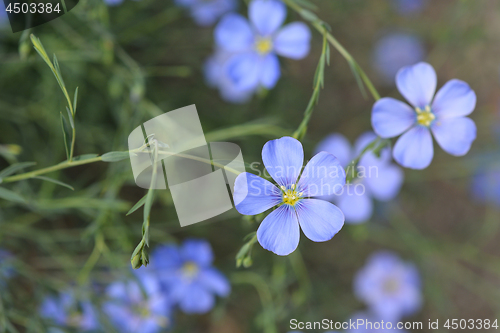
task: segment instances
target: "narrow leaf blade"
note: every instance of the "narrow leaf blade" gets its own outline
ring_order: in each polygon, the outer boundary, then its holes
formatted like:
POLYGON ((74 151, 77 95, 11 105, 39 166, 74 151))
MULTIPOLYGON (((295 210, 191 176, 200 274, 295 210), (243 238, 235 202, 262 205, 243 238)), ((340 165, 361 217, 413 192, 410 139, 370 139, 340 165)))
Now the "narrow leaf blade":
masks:
POLYGON ((55 179, 43 176, 36 176, 34 178, 50 182, 54 183, 58 185, 63 186, 72 190, 74 190, 74 188, 68 184, 65 183, 55 179))

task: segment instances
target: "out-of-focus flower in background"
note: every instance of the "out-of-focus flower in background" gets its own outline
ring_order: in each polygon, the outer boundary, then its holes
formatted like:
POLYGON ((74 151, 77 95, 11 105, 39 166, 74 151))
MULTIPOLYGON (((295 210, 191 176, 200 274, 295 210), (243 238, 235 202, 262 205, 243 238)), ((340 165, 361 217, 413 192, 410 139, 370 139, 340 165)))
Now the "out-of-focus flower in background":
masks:
MULTIPOLYGON (((107 5, 112 6, 116 6, 121 4, 125 1, 123 0, 104 0, 107 5)), ((133 0, 136 1, 141 1, 139 0, 133 0)))
POLYGON ((108 286, 106 293, 108 299, 103 305, 103 310, 109 319, 120 332, 131 333, 141 332, 142 333, 155 333, 170 328, 172 324, 171 313, 172 306, 166 295, 161 289, 160 283, 156 276, 146 273, 137 273, 137 279, 132 279, 125 281, 117 281, 108 286))
MULTIPOLYGON (((359 223, 367 221, 372 215, 373 209, 373 205, 372 198, 382 201, 388 201, 394 199, 399 192, 404 180, 404 173, 400 168, 391 162, 391 157, 390 148, 386 147, 381 152, 380 157, 378 157, 371 151, 363 155, 358 164, 358 177, 353 183, 345 185, 341 194, 334 195, 329 198, 341 209, 345 216, 346 222, 351 223, 359 223)), ((357 139, 353 149, 349 142, 343 135, 335 133, 328 136, 321 142, 317 145, 316 152, 325 151, 336 155, 341 162, 342 166, 346 168, 350 162, 360 154, 364 148, 377 137, 373 132, 366 132, 357 139)), ((348 170, 348 172, 354 172, 354 170, 348 170)))
POLYGON ((11 253, 5 250, 1 249, 0 250, 0 288, 6 285, 7 280, 12 277, 15 273, 15 270, 12 263, 13 257, 11 253))
POLYGON ((354 322, 359 323, 355 329, 349 329, 345 332, 350 333, 407 333, 408 331, 401 329, 397 329, 397 321, 393 320, 389 320, 385 318, 382 318, 368 311, 369 312, 357 312, 349 319, 354 322))
POLYGON ((421 12, 425 7, 427 0, 391 0, 393 1, 393 5, 397 12, 402 15, 408 15, 417 14, 421 12))
POLYGON ((375 253, 370 256, 366 264, 356 275, 354 279, 354 291, 356 296, 368 305, 370 312, 384 320, 396 321, 400 320, 403 316, 411 315, 417 312, 422 306, 421 282, 419 273, 415 265, 402 261, 396 254, 386 251, 381 251, 375 253))
POLYGON ((41 316, 49 320, 56 326, 72 328, 81 331, 89 331, 94 330, 100 327, 98 319, 98 313, 89 300, 81 300, 76 299, 74 291, 70 290, 53 296, 46 296, 40 306, 39 311, 41 316))
POLYGON ((500 207, 500 168, 495 168, 487 170, 480 170, 474 177, 472 181, 472 191, 474 198, 483 203, 495 205, 500 207))
POLYGON ((188 239, 179 247, 172 245, 164 245, 157 248, 151 255, 152 260, 151 269, 161 281, 162 285, 173 305, 178 305, 183 312, 188 314, 205 313, 211 310, 215 304, 215 295, 225 297, 229 295, 231 288, 227 278, 220 272, 212 266, 214 258, 212 250, 210 245, 207 241, 194 239, 188 239))
POLYGON ((222 16, 237 9, 238 5, 237 0, 175 0, 176 4, 189 10, 191 16, 196 23, 201 26, 209 26, 215 24, 218 19, 222 16))
POLYGON ((398 71, 402 68, 406 66, 412 65, 424 60, 425 56, 425 49, 421 40, 414 35, 403 33, 391 33, 381 38, 377 43, 374 50, 373 59, 374 66, 377 71, 385 83, 390 84, 394 84, 394 79, 398 71))
POLYGON ((455 79, 449 81, 434 95, 437 84, 436 72, 430 64, 424 63, 419 63, 415 65, 402 68, 397 74, 396 81, 399 92, 408 100, 412 107, 393 98, 382 98, 375 103, 372 110, 372 125, 375 132, 382 138, 391 138, 402 134, 395 144, 393 151, 394 159, 403 166, 414 169, 424 169, 431 163, 434 154, 432 137, 431 132, 442 149, 453 156, 462 156, 467 153, 476 137, 476 124, 467 116, 473 112, 476 102, 476 95, 466 82, 455 79))
POLYGON ((239 89, 233 81, 229 77, 226 69, 227 61, 233 53, 226 52, 221 50, 216 50, 214 54, 207 59, 204 65, 204 69, 205 79, 208 85, 219 90, 220 95, 225 101, 233 103, 244 103, 250 100, 254 92, 254 89, 239 89))
POLYGON ((295 59, 302 59, 309 53, 311 33, 307 25, 301 22, 294 22, 281 27, 286 17, 286 7, 280 0, 253 0, 249 5, 249 20, 238 14, 228 14, 222 18, 215 29, 214 35, 217 47, 227 52, 235 53, 227 61, 225 68, 228 76, 239 90, 254 90, 259 87, 270 89, 275 86, 281 74, 279 61, 277 55, 295 59))
POLYGON ((304 157, 303 147, 299 140, 289 137, 285 137, 269 141, 264 145, 262 152, 262 159, 267 171, 276 182, 277 186, 258 176, 245 172, 236 177, 234 199, 236 209, 243 215, 257 215, 275 206, 279 206, 265 218, 257 230, 257 238, 262 247, 279 255, 288 255, 296 249, 299 243, 301 229, 307 238, 316 242, 322 242, 330 240, 342 227, 344 223, 344 215, 338 207, 326 201, 306 197, 316 197, 333 194, 337 190, 341 190, 345 182, 345 173, 338 159, 332 154, 325 152, 318 153, 308 162, 301 175, 304 157))

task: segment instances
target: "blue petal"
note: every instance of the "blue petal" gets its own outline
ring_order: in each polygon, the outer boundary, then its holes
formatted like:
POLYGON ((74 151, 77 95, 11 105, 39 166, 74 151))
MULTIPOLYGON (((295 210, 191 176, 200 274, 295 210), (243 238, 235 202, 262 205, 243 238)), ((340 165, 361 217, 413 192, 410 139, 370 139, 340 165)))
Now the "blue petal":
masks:
POLYGON ((409 106, 407 104, 392 98, 382 98, 375 103, 372 109, 371 122, 374 130, 376 134, 383 138, 389 138, 397 136, 409 129, 416 121, 416 112, 409 106))
POLYGON ((206 267, 211 265, 213 261, 214 256, 210 245, 207 241, 203 240, 195 239, 186 239, 180 249, 181 257, 185 262, 189 261, 197 264, 202 267, 206 267))
POLYGON ((229 282, 225 276, 221 273, 215 269, 210 268, 201 271, 198 279, 200 284, 204 286, 210 291, 220 296, 225 297, 230 293, 231 289, 229 282))
POLYGON ((436 73, 432 66, 427 63, 421 62, 414 65, 405 67, 398 71, 396 78, 396 83, 399 91, 414 107, 418 107, 422 109, 431 104, 432 99, 436 89, 437 81, 436 73))
POLYGON ((262 86, 268 89, 272 89, 276 84, 281 74, 279 61, 277 56, 273 54, 269 54, 260 60, 262 62, 261 67, 260 82, 262 86))
POLYGON ((286 17, 286 7, 283 2, 275 0, 253 0, 249 6, 249 16, 250 20, 260 35, 264 36, 268 36, 274 33, 283 23, 286 17))
POLYGON ((377 199, 381 201, 389 201, 396 197, 400 190, 404 180, 404 174, 401 168, 391 164, 380 164, 374 166, 376 167, 375 174, 370 174, 364 181, 370 193, 377 199))
POLYGON ((344 169, 337 158, 331 154, 323 151, 317 154, 308 162, 301 175, 298 185, 299 191, 303 192, 303 196, 308 197, 315 196, 313 197, 330 195, 342 190, 346 177, 344 169))
POLYGON ((213 0, 209 1, 201 1, 192 7, 192 16, 196 23, 202 26, 208 26, 214 24, 217 20, 220 17, 224 14, 232 11, 236 9, 237 5, 236 1, 232 0, 213 0))
POLYGON ((249 53, 237 54, 228 59, 225 70, 229 80, 233 83, 235 88, 241 90, 253 90, 258 87, 262 71, 262 67, 263 63, 261 57, 252 52, 247 52, 249 53))
POLYGON ((268 141, 264 146, 262 152, 262 159, 266 169, 270 176, 281 186, 285 186, 295 184, 302 168, 304 156, 302 144, 297 140, 291 137, 283 137, 279 139, 268 141))
POLYGON ((207 291, 204 287, 198 284, 192 284, 187 290, 180 302, 179 306, 182 311, 187 314, 202 314, 207 312, 212 309, 215 303, 215 296, 211 293, 207 291))
POLYGON ((454 156, 464 156, 469 150, 473 141, 476 139, 476 125, 470 118, 464 117, 460 117, 458 118, 436 119, 431 127, 432 132, 436 140, 443 150, 454 156))
POLYGON ((264 179, 258 176, 246 172, 239 174, 235 181, 234 192, 234 199, 236 210, 243 215, 254 215, 259 214, 277 205, 281 202, 281 192, 275 185, 264 179))
POLYGON ((393 154, 394 159, 401 165, 408 168, 417 169, 424 169, 431 163, 433 156, 433 146, 432 137, 428 128, 421 126, 415 126, 399 138, 394 147, 393 154))
MULTIPOLYGON (((362 156, 360 160, 359 165, 368 166, 375 164, 387 162, 391 160, 391 152, 389 147, 385 147, 387 148, 382 149, 380 153, 380 157, 378 157, 371 151, 367 152, 362 156)), ((365 148, 377 138, 376 134, 370 131, 369 131, 360 135, 356 141, 354 145, 355 156, 360 155, 365 148)))
POLYGON ((174 245, 160 245, 153 250, 151 254, 151 264, 154 269, 159 270, 168 270, 175 269, 179 268, 182 264, 182 260, 178 248, 174 245))
POLYGON ((306 24, 301 22, 295 22, 285 25, 277 34, 273 43, 274 49, 276 53, 282 56, 294 59, 302 59, 309 53, 310 47, 311 32, 306 24))
POLYGON ((254 34, 247 20, 241 15, 231 13, 224 16, 214 30, 214 37, 217 45, 226 51, 237 52, 247 51, 251 49, 254 41, 254 34))
POLYGON ((343 135, 335 133, 329 135, 318 144, 315 150, 315 153, 320 153, 318 152, 324 151, 333 155, 338 159, 341 165, 345 168, 351 161, 354 156, 352 150, 351 146, 349 142, 343 135))
POLYGON ((355 224, 366 222, 372 216, 373 204, 371 199, 363 183, 358 183, 356 184, 349 184, 345 186, 343 191, 335 201, 337 203, 338 207, 344 214, 346 223, 355 224))
POLYGON ((295 205, 300 226, 306 237, 315 242, 323 242, 332 239, 340 230, 344 224, 344 215, 340 209, 331 203, 323 200, 313 199, 302 199, 295 205))
POLYGON ((296 212, 290 205, 282 205, 268 215, 262 222, 257 231, 257 238, 262 247, 267 250, 273 252, 278 255, 284 256, 293 252, 298 247, 300 236, 299 225, 296 212))
POLYGON ((437 92, 432 105, 432 110, 438 119, 466 116, 473 112, 476 104, 476 94, 465 81, 454 79, 449 81, 437 92))

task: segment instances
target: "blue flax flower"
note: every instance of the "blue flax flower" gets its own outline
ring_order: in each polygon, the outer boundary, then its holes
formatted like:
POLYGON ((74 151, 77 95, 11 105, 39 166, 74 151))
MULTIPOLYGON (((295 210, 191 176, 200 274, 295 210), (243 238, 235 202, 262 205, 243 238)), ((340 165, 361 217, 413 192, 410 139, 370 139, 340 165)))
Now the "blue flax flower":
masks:
POLYGON ((288 255, 296 249, 299 243, 300 233, 300 227, 306 237, 315 242, 329 241, 342 227, 344 223, 344 215, 339 208, 327 201, 311 198, 329 195, 341 190, 345 182, 345 172, 337 158, 332 154, 325 152, 318 153, 309 161, 301 173, 304 157, 302 144, 296 139, 289 137, 285 137, 270 141, 265 144, 262 151, 262 157, 266 170, 278 185, 275 185, 261 177, 246 172, 239 175, 235 181, 234 198, 236 209, 243 215, 254 215, 259 214, 271 208, 276 207, 263 221, 257 231, 257 238, 262 247, 279 255, 288 255))
POLYGON ((278 55, 294 59, 304 58, 309 53, 311 33, 307 25, 301 22, 294 22, 281 27, 286 17, 286 7, 280 0, 253 0, 249 5, 249 14, 250 22, 239 14, 228 14, 221 19, 214 32, 216 44, 224 51, 237 53, 228 60, 227 68, 228 74, 238 89, 249 90, 255 89, 260 86, 270 89, 274 87, 281 75, 278 55))
POLYGON ((424 8, 427 0, 393 0, 393 3, 395 8, 398 12, 399 14, 406 15, 416 14, 422 11, 424 8))
POLYGON ((425 56, 425 52, 424 47, 420 39, 413 35, 402 33, 392 33, 385 36, 378 41, 375 47, 373 58, 375 68, 386 83, 394 84, 394 78, 399 70, 403 67, 415 64, 423 60, 425 56))
POLYGON ((154 333, 162 331, 172 326, 171 313, 171 303, 161 288, 158 278, 150 274, 137 273, 138 280, 119 281, 115 282, 108 286, 106 292, 108 300, 103 305, 103 310, 110 320, 120 332, 129 333, 154 333))
POLYGON ((356 275, 354 281, 354 290, 357 297, 368 305, 371 311, 382 319, 387 320, 399 320, 404 316, 413 314, 420 309, 422 301, 420 276, 417 269, 413 264, 402 261, 398 256, 393 253, 384 251, 380 251, 371 255, 367 263, 356 275))
POLYGON ((50 320, 56 325, 62 327, 67 327, 79 330, 80 331, 90 331, 99 328, 98 315, 93 305, 87 300, 80 301, 76 299, 73 291, 65 291, 56 296, 48 296, 43 300, 39 310, 41 316, 50 320))
MULTIPOLYGON (((122 4, 124 0, 104 0, 107 5, 110 6, 116 6, 122 4)), ((140 1, 138 0, 133 0, 136 1, 140 1)))
POLYGON ((5 284, 7 279, 11 278, 15 273, 15 272, 12 261, 13 257, 11 253, 5 250, 1 249, 0 250, 0 287, 4 286, 5 284))
POLYGON ((251 89, 239 89, 228 75, 226 69, 227 61, 232 55, 232 53, 226 52, 218 49, 214 54, 207 59, 204 66, 204 72, 206 81, 208 85, 219 90, 220 95, 225 101, 239 104, 247 102, 252 96, 255 90, 251 89))
POLYGON ((373 105, 371 121, 374 130, 381 138, 390 138, 403 134, 397 141, 393 150, 394 159, 403 166, 415 169, 425 169, 431 162, 434 156, 432 134, 443 150, 454 156, 461 156, 467 153, 476 137, 476 124, 467 115, 471 114, 475 107, 476 101, 476 95, 466 82, 455 79, 450 80, 434 95, 437 83, 436 74, 432 66, 426 63, 419 63, 415 65, 402 68, 397 74, 396 83, 399 91, 409 102, 411 106, 392 98, 382 98, 373 105))
POLYGON ((175 0, 175 3, 178 5, 189 9, 191 16, 196 23, 201 26, 209 26, 214 24, 219 18, 225 14, 236 10, 238 4, 236 0, 175 0))
POLYGON ((157 248, 152 254, 152 268, 156 271, 164 286, 173 304, 178 304, 181 310, 185 313, 192 314, 205 313, 211 310, 215 303, 215 295, 226 297, 230 292, 230 285, 225 276, 212 266, 214 258, 210 244, 204 240, 188 239, 179 247, 172 245, 164 245, 157 248))
POLYGON ((350 318, 349 322, 350 326, 348 330, 345 331, 348 333, 407 333, 408 331, 398 328, 398 322, 394 320, 389 320, 385 318, 382 318, 370 312, 357 312, 350 318), (351 327, 351 322, 353 324, 351 327))
POLYGON ((500 169, 496 168, 487 170, 481 170, 474 176, 472 186, 472 191, 473 195, 478 201, 489 204, 492 204, 500 207, 500 169))
MULTIPOLYGON (((398 194, 403 183, 404 177, 403 171, 397 166, 391 163, 390 152, 390 148, 387 147, 382 150, 379 158, 372 152, 368 152, 363 155, 358 164, 358 177, 354 182, 345 185, 342 192, 337 195, 333 195, 330 199, 341 209, 345 216, 346 222, 351 223, 359 223, 367 221, 372 216, 373 206, 372 198, 382 201, 388 201, 394 199, 398 194)), ((361 135, 357 140, 352 149, 347 139, 340 134, 332 134, 325 138, 317 147, 316 151, 325 151, 331 153, 336 153, 343 167, 346 168, 350 162, 358 156, 366 146, 374 140, 377 136, 372 132, 368 132, 361 135)), ((354 170, 348 170, 348 172, 354 172, 354 170)))

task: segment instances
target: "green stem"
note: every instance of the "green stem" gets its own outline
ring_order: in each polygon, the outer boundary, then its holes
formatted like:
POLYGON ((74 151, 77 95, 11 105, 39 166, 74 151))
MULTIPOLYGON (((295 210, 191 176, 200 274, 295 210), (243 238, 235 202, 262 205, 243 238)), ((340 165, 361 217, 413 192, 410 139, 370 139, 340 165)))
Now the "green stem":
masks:
POLYGON ((8 177, 2 180, 4 182, 13 182, 31 178, 44 174, 64 169, 76 166, 88 164, 100 161, 102 160, 102 157, 97 157, 78 161, 66 161, 56 165, 29 172, 8 177))

